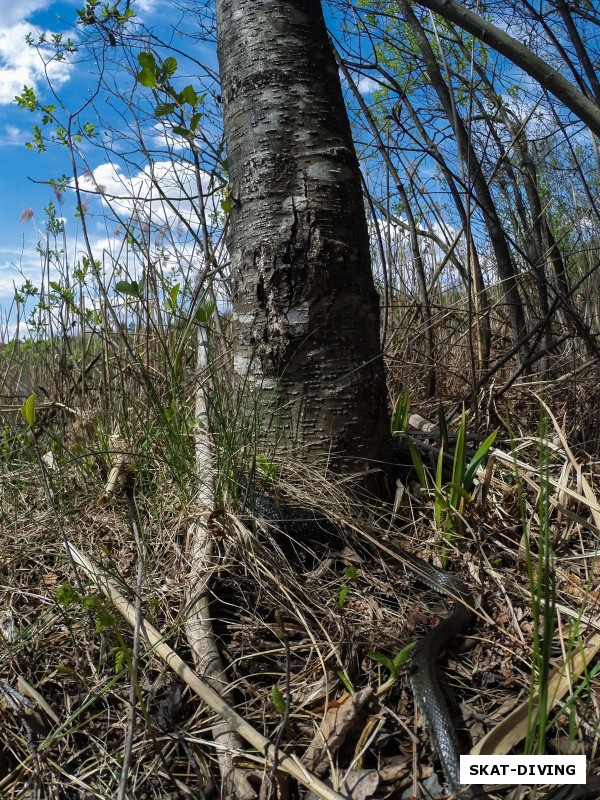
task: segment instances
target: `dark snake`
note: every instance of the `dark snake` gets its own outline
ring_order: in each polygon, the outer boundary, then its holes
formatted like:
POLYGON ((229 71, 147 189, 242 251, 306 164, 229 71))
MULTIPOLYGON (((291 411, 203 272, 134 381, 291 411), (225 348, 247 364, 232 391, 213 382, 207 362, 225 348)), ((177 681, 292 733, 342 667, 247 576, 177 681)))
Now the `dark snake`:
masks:
MULTIPOLYGON (((442 767, 449 788, 462 798, 473 797, 472 792, 460 785, 460 746, 453 721, 440 686, 437 665, 438 658, 448 643, 463 633, 473 620, 473 599, 467 586, 453 575, 433 566, 417 556, 397 545, 392 549, 362 530, 361 535, 381 550, 404 563, 421 582, 453 602, 452 612, 418 641, 413 651, 410 672, 410 680, 415 699, 425 722, 442 767)), ((329 532, 339 537, 341 525, 323 514, 306 508, 276 504, 267 495, 253 491, 251 501, 255 512, 288 536, 299 542, 307 538, 314 540, 316 525, 321 535, 329 532)))

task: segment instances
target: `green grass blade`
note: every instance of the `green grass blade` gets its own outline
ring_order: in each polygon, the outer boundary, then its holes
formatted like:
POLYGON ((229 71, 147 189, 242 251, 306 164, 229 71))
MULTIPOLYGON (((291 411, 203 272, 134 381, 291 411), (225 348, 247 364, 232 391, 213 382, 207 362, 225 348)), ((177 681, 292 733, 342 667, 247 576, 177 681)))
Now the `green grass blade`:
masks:
POLYGON ((438 457, 437 462, 435 484, 435 499, 434 508, 435 522, 438 529, 441 528, 442 514, 443 509, 447 507, 447 502, 444 497, 442 490, 443 476, 443 465, 444 447, 442 443, 438 457))
POLYGON ((423 488, 427 491, 429 490, 429 481, 428 483, 426 472, 423 461, 421 456, 410 439, 408 439, 408 444, 414 469, 423 488))
POLYGON ((496 430, 491 433, 479 447, 470 462, 465 474, 463 483, 468 492, 472 492, 474 480, 478 468, 486 457, 498 434, 498 430, 496 430))
POLYGON ((460 425, 458 431, 454 454, 450 500, 452 508, 458 510, 461 494, 458 490, 459 487, 463 487, 465 471, 466 451, 466 415, 463 407, 460 425))
POLYGON ((404 433, 408 424, 410 405, 410 397, 409 393, 404 393, 399 396, 395 404, 391 421, 392 436, 397 437, 401 437, 404 433))
POLYGON ((447 423, 446 419, 445 410, 440 402, 438 409, 438 421, 441 443, 442 448, 447 451, 449 448, 449 439, 447 423))

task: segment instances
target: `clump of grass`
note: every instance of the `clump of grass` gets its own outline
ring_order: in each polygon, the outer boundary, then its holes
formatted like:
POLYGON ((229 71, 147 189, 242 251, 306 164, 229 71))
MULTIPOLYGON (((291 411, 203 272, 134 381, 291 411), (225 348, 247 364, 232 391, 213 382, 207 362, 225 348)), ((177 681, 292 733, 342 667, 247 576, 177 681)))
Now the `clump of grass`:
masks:
MULTIPOLYGON (((395 715, 407 726, 415 726, 403 666, 408 648, 444 612, 439 600, 417 584, 393 556, 372 544, 379 539, 392 553, 395 540, 459 572, 476 586, 483 575, 487 610, 451 674, 456 696, 476 711, 470 719, 495 718, 525 688, 545 711, 532 716, 528 740, 515 746, 537 752, 566 750, 568 745, 592 753, 598 718, 591 699, 599 668, 592 663, 558 710, 547 708, 543 697, 558 645, 567 652, 583 647, 593 588, 597 529, 594 501, 563 473, 564 446, 549 447, 547 426, 537 429, 538 406, 526 389, 512 388, 503 404, 490 405, 490 419, 480 435, 477 418, 462 411, 458 423, 438 412, 437 425, 420 432, 411 426, 411 401, 407 394, 396 405, 392 425, 424 492, 401 491, 392 528, 389 509, 363 507, 323 465, 295 464, 283 450, 263 454, 255 447, 262 420, 255 406, 228 385, 226 355, 211 359, 210 383, 217 512, 211 522, 219 557, 212 584, 215 628, 227 662, 227 685, 236 696, 238 710, 286 749, 301 756, 330 707, 369 685, 381 691, 379 716, 364 723, 364 731, 377 730, 373 746, 360 753, 366 768, 392 775, 382 789, 397 794, 432 756, 425 745, 417 763, 397 762, 406 742, 395 715), (278 501, 323 512, 345 524, 342 546, 330 552, 317 543, 282 546, 282 538, 259 519, 250 525, 251 503, 245 503, 243 478, 253 473, 278 501), (481 467, 494 448, 495 467, 482 474, 481 467)), ((135 633, 108 608, 106 619, 85 579, 78 585, 64 550, 63 535, 106 568, 175 649, 189 659, 185 635, 189 532, 200 511, 196 499, 200 481, 214 478, 196 474, 194 443, 197 422, 191 401, 197 388, 194 333, 197 322, 210 325, 216 310, 207 297, 194 309, 189 278, 134 286, 135 274, 120 275, 130 289, 99 285, 101 271, 90 266, 71 294, 64 283, 40 313, 37 337, 5 347, 0 356, 5 395, 0 427, 1 623, 0 674, 24 698, 23 681, 35 689, 55 714, 33 731, 19 714, 3 714, 0 795, 29 791, 58 799, 65 790, 110 798, 123 793, 124 753, 135 753, 135 765, 126 782, 132 796, 159 798, 185 790, 215 796, 216 760, 210 733, 214 718, 185 691, 174 728, 160 728, 161 707, 174 693, 173 678, 149 651, 136 647, 135 633), (97 320, 89 320, 79 293, 85 280, 88 291, 119 302, 116 318, 103 303, 97 320), (107 498, 103 490, 115 460, 124 462, 119 491, 107 498), (19 418, 22 403, 35 390, 35 420, 19 418)), ((598 480, 589 433, 598 375, 591 374, 574 389, 550 391, 552 406, 577 422, 570 431, 583 456, 575 474, 598 480)), ((351 763, 362 746, 360 735, 331 756, 342 768, 351 763)), ((435 416, 435 409, 412 401, 421 413, 435 416)))

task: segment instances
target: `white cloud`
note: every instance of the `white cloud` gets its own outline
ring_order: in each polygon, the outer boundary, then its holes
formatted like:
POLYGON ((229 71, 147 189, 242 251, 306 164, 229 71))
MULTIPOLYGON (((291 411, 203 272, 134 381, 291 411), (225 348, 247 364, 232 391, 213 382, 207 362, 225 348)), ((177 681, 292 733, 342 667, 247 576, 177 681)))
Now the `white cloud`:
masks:
POLYGON ((24 85, 36 89, 39 83, 47 76, 55 88, 59 88, 68 80, 72 67, 67 61, 59 61, 52 57, 54 52, 46 46, 42 46, 41 50, 28 46, 25 40, 28 34, 32 34, 35 42, 43 31, 26 20, 33 12, 49 7, 52 3, 35 0, 27 0, 23 3, 10 3, 6 0, 0 0, 0 10, 3 20, 3 24, 0 30, 0 104, 13 104, 15 95, 21 94, 24 85))
POLYGON ((52 4, 51 0, 20 0, 20 2, 15 2, 12 0, 0 0, 0 12, 3 21, 3 25, 7 28, 12 26, 26 19, 35 12, 47 8, 52 4))
POLYGON ((142 13, 147 14, 152 13, 157 7, 160 3, 160 0, 134 0, 132 7, 136 14, 142 13))
POLYGON ((150 142, 155 147, 158 152, 164 152, 181 153, 189 149, 189 143, 181 136, 172 133, 168 125, 162 121, 158 121, 153 127, 155 132, 151 137, 150 142))
POLYGON ((26 253, 22 250, 2 247, 0 251, 0 305, 6 314, 14 295, 15 288, 19 289, 28 279, 35 283, 39 281, 41 270, 40 258, 33 247, 26 253))
POLYGON ((23 146, 31 137, 31 131, 22 129, 12 124, 6 124, 0 128, 0 147, 15 146, 23 146))
MULTIPOLYGON (((88 231, 91 250, 95 259, 99 261, 102 280, 109 293, 111 306, 118 314, 124 303, 122 296, 114 292, 115 282, 138 280, 148 268, 148 257, 152 266, 153 281, 160 287, 164 281, 171 285, 178 283, 180 287, 186 286, 188 291, 204 268, 204 256, 194 238, 173 245, 166 241, 161 242, 160 246, 141 253, 137 247, 129 245, 123 236, 123 230, 110 232, 102 225, 91 225, 88 231)), ((39 288, 49 280, 63 281, 65 277, 65 264, 80 266, 87 249, 75 231, 66 231, 65 252, 59 259, 62 267, 52 261, 48 275, 48 266, 31 245, 36 238, 44 245, 46 234, 34 225, 28 225, 27 230, 27 246, 20 252, 0 245, 0 326, 0 342, 15 334, 17 310, 13 302, 15 289, 19 291, 26 281, 39 288)), ((91 279, 83 299, 86 308, 98 310, 103 301, 91 279)), ((39 300, 37 296, 28 300, 25 309, 21 309, 20 338, 27 338, 30 332, 27 326, 27 319, 39 300)), ((226 292, 216 280, 212 285, 222 307, 227 308, 226 292)), ((227 259, 225 249, 221 245, 216 252, 217 260, 227 259)), ((73 288, 77 289, 77 284, 71 279, 73 288)))
POLYGON ((379 88, 380 84, 374 80, 369 77, 365 76, 361 77, 357 84, 358 91, 363 95, 368 95, 374 92, 379 88))
MULTIPOLYGON (((85 192, 101 195, 103 204, 110 207, 126 224, 132 218, 136 224, 152 223, 153 229, 177 226, 182 220, 197 227, 199 223, 197 199, 198 194, 194 166, 183 161, 164 160, 155 163, 130 176, 124 174, 118 164, 104 163, 80 181, 80 188, 85 192)), ((202 190, 206 193, 209 177, 201 172, 202 190)), ((208 215, 218 209, 216 196, 209 204, 208 215)))

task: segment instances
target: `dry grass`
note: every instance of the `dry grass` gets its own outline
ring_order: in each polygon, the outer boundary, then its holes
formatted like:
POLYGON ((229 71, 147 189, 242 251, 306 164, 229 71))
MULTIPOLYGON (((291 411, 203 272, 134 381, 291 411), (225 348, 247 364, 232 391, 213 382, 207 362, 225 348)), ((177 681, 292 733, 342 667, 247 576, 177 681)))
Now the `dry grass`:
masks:
MULTIPOLYGON (((65 606, 63 585, 76 583, 25 436, 4 466, 0 486, 2 523, 0 604, 2 703, 0 741, 0 796, 8 798, 118 798, 124 751, 130 745, 132 756, 126 797, 218 797, 215 751, 210 732, 214 717, 186 688, 177 704, 174 677, 152 652, 142 649, 137 674, 142 702, 131 725, 131 669, 117 669, 124 645, 133 646, 132 632, 121 618, 77 601, 65 606)), ((432 561, 438 560, 440 537, 433 523, 432 504, 409 482, 394 530, 386 529, 378 509, 356 509, 336 484, 285 464, 280 465, 279 489, 290 503, 314 506, 352 523, 343 542, 294 547, 259 522, 250 530, 232 513, 215 520, 220 558, 213 580, 215 622, 237 711, 268 737, 302 757, 329 709, 340 707, 348 687, 376 689, 386 682, 387 672, 367 654, 375 651, 392 657, 445 613, 445 602, 417 583, 401 564, 363 537, 363 529, 393 550, 397 541, 432 561), (290 709, 285 729, 271 693, 275 684, 290 709)), ((488 403, 489 419, 512 429, 523 489, 519 492, 508 442, 503 440, 484 503, 473 502, 465 514, 462 538, 454 540, 451 568, 477 588, 479 622, 449 656, 446 682, 474 742, 529 697, 534 617, 526 572, 521 505, 534 552, 539 528, 539 404, 529 388, 512 388, 499 404, 488 403)), ((188 530, 196 517, 192 483, 182 488, 156 448, 154 459, 145 452, 144 481, 131 474, 142 542, 137 546, 122 495, 102 504, 101 460, 86 457, 102 449, 96 438, 56 451, 56 467, 51 473, 60 520, 75 546, 100 563, 132 593, 139 561, 143 561, 142 612, 183 658, 189 657, 182 631, 188 530)), ((598 512, 583 485, 598 486, 595 390, 598 376, 589 374, 575 382, 547 388, 546 399, 578 455, 578 467, 571 464, 558 436, 550 430, 549 468, 558 614, 552 662, 559 663, 599 626, 598 512)), ((403 671, 389 688, 356 717, 326 769, 337 786, 351 765, 379 775, 375 797, 397 797, 419 777, 436 794, 435 764, 403 671)), ((598 678, 593 675, 587 686, 560 701, 567 704, 547 730, 546 752, 596 754, 600 724, 598 678)), ((269 775, 258 759, 240 756, 260 785, 269 775)), ((70 422, 54 419, 52 433, 70 422)))

